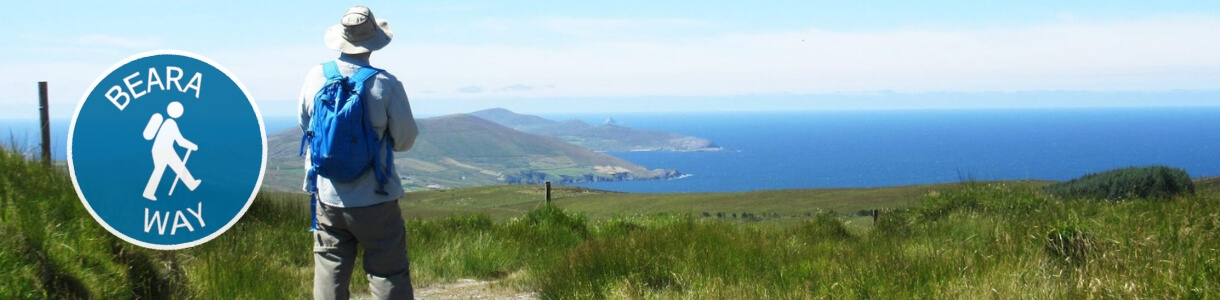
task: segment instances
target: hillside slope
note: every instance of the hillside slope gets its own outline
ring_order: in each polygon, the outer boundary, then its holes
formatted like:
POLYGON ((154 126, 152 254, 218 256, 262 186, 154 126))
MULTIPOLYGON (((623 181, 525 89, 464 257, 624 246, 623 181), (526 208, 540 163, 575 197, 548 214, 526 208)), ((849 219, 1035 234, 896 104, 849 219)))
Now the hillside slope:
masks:
MULTIPOLYGON (((721 213, 724 217, 746 214, 766 216, 770 219, 796 220, 821 212, 832 212, 846 216, 855 216, 862 211, 877 209, 891 209, 911 205, 931 191, 958 188, 961 183, 865 188, 770 190, 732 193, 643 194, 609 192, 576 187, 556 186, 552 192, 552 203, 570 211, 584 213, 597 220, 627 215, 669 213, 702 215, 707 212, 711 217, 721 213)), ((412 193, 400 201, 405 216, 412 218, 427 218, 446 217, 457 214, 486 214, 495 219, 506 219, 519 216, 542 205, 545 197, 543 186, 501 185, 473 187, 442 191, 431 191, 412 193)), ((1051 183, 1044 181, 1004 181, 1007 185, 1039 188, 1051 183)))
MULTIPOLYGON (((1220 240, 1220 199, 1215 178, 1197 180, 1199 193, 1158 200, 1099 201, 1053 197, 1040 191, 1045 182, 990 182, 868 189, 775 191, 751 193, 690 195, 652 195, 611 193, 572 188, 557 189, 553 206, 541 206, 541 187, 512 185, 411 193, 404 202, 413 283, 418 296, 457 297, 445 282, 495 281, 511 295, 535 295, 544 299, 751 299, 868 298, 880 295, 890 298, 978 299, 983 298, 1085 299, 1102 298, 1209 299, 1220 297, 1220 260, 1216 259, 1216 240, 1220 240), (822 212, 835 206, 885 209, 876 223, 822 212), (448 208, 442 217, 420 219, 416 208, 426 206, 448 208), (733 217, 695 212, 735 211, 733 217), (867 229, 851 230, 856 224, 868 224, 867 229)), ((76 197, 69 175, 61 168, 51 168, 0 147, 0 244, 0 299, 308 299, 313 266, 306 195, 262 191, 239 222, 213 241, 187 249, 162 252, 140 248, 113 236, 92 219, 76 197)), ((367 295, 367 279, 361 267, 352 273, 352 294, 367 295)))
MULTIPOLYGON (((410 188, 421 189, 427 187, 453 187, 513 183, 540 183, 544 181, 567 182, 662 179, 681 175, 676 170, 652 170, 612 156, 595 152, 554 138, 524 133, 474 116, 460 114, 417 120, 420 133, 413 150, 396 155, 395 162, 404 185, 410 188)), ((300 186, 303 173, 303 160, 299 156, 300 131, 293 128, 268 137, 269 159, 266 185, 273 189, 294 190, 300 186)))
POLYGON ((634 129, 613 124, 592 125, 578 120, 570 120, 559 122, 549 120, 536 116, 520 114, 501 108, 473 112, 470 114, 520 131, 553 137, 597 151, 716 151, 722 149, 710 140, 667 132, 634 129))

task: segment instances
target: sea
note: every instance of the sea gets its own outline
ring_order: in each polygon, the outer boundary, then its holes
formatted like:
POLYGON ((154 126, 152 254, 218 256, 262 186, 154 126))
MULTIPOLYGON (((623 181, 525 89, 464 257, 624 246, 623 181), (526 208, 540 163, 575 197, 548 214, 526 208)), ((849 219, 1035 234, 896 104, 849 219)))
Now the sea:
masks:
POLYGON ((1198 108, 1139 108, 928 110, 614 114, 559 115, 545 116, 552 119, 580 119, 598 125, 610 118, 623 127, 674 132, 709 139, 726 150, 714 152, 615 152, 607 153, 649 168, 674 169, 690 176, 669 180, 583 183, 577 186, 605 190, 641 193, 689 193, 818 188, 861 188, 994 180, 1040 180, 1063 181, 1089 174, 1123 167, 1161 165, 1184 169, 1194 177, 1220 176, 1220 107, 1198 108))
MULTIPOLYGON (((673 132, 712 140, 725 150, 710 152, 607 152, 650 169, 673 169, 688 175, 679 179, 663 180, 583 183, 574 185, 595 189, 640 193, 689 193, 818 188, 860 188, 993 180, 1067 180, 1091 173, 1132 166, 1162 165, 1184 169, 1194 177, 1220 176, 1220 107, 1182 108, 995 109, 760 112, 589 114, 541 115, 552 120, 580 119, 592 124, 601 124, 611 117, 617 125, 640 129, 673 132)), ((16 146, 36 154, 39 136, 37 120, 0 120, 0 128, 8 131, 7 147, 16 146)), ((67 120, 52 121, 53 157, 64 160, 66 152, 67 120)), ((267 132, 276 132, 295 125, 294 119, 267 118, 267 132)))

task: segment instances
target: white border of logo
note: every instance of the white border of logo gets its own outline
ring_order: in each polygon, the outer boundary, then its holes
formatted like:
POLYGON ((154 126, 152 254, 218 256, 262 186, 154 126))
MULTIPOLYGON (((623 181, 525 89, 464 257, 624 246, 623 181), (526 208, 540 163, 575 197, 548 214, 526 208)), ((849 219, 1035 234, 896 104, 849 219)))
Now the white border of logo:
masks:
POLYGON ((67 157, 70 174, 76 192, 82 203, 95 220, 111 233, 128 242, 142 247, 159 250, 175 250, 188 248, 202 244, 215 238, 228 230, 242 218, 252 204, 259 192, 264 178, 267 161, 267 138, 265 126, 261 112, 245 86, 228 70, 214 61, 200 55, 190 52, 178 50, 163 49, 144 52, 127 57, 112 66, 98 77, 83 94, 73 114, 68 132, 67 147, 67 157), (246 97, 253 109, 259 125, 262 148, 261 160, 258 178, 251 195, 236 216, 214 233, 197 240, 185 243, 168 245, 151 244, 132 238, 113 228, 94 211, 82 192, 76 176, 73 161, 73 139, 77 119, 86 101, 90 95, 105 78, 119 68, 132 61, 156 55, 178 55, 196 59, 208 64, 217 69, 234 82, 246 97))

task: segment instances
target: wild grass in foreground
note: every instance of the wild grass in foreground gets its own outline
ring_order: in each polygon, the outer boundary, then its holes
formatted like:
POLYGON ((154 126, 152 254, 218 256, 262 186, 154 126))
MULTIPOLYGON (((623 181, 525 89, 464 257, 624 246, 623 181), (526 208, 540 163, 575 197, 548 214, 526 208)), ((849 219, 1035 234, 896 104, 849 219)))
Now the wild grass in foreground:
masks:
POLYGON ((539 291, 540 297, 553 299, 654 298, 820 298, 824 297, 933 298, 978 298, 985 297, 1062 298, 1100 297, 1217 298, 1220 284, 1220 200, 1214 192, 1154 201, 1139 200, 1118 202, 1054 198, 1033 187, 998 184, 967 184, 926 194, 915 206, 885 212, 875 229, 855 235, 846 229, 838 215, 822 213, 800 222, 744 224, 685 214, 662 214, 593 220, 552 207, 543 207, 501 223, 483 215, 409 221, 413 274, 418 284, 427 284, 464 278, 505 279, 512 287, 539 291))
MULTIPOLYGON (((1092 298, 1220 298, 1220 195, 1215 189, 1201 188, 1199 193, 1162 200, 1101 201, 1052 197, 1029 185, 970 183, 928 192, 912 206, 885 211, 875 228, 857 233, 846 229, 840 215, 821 213, 796 222, 741 223, 686 214, 659 214, 593 219, 548 205, 502 222, 482 214, 407 221, 413 278, 419 286, 465 278, 501 279, 511 288, 535 290, 546 299, 757 298, 1092 298)), ((66 173, 46 169, 18 154, 0 150, 0 244, 0 298, 187 298, 232 299, 307 298, 311 289, 312 263, 306 203, 302 195, 261 193, 245 217, 227 233, 204 245, 180 251, 150 251, 119 241, 95 223, 79 203, 66 173)), ((363 291, 362 273, 357 271, 353 289, 363 291)))
MULTIPOLYGON (((862 234, 850 234, 837 215, 821 214, 792 225, 738 224, 687 215, 658 215, 591 221, 586 225, 548 227, 552 235, 565 237, 562 242, 520 243, 526 238, 509 234, 538 223, 515 220, 499 225, 482 219, 479 226, 433 224, 439 228, 480 228, 477 234, 439 234, 449 238, 429 241, 452 245, 483 244, 450 253, 453 261, 483 261, 463 257, 498 257, 499 265, 464 275, 497 277, 519 269, 527 274, 520 285, 538 290, 542 297, 551 299, 656 298, 820 298, 824 297, 931 298, 1089 298, 1213 298, 1220 295, 1220 200, 1213 191, 1166 200, 1119 202, 1055 198, 1029 186, 973 183, 926 194, 916 206, 885 212, 876 228, 862 234)), ((570 221, 568 214, 549 212, 545 216, 570 221)), ((416 255, 417 262, 432 260, 416 255)))
POLYGON ((308 254, 309 240, 305 232, 308 219, 302 220, 304 205, 274 199, 283 195, 263 194, 258 197, 245 218, 220 237, 201 246, 179 251, 154 251, 131 245, 110 234, 90 216, 78 199, 69 176, 59 168, 47 168, 19 153, 0 148, 0 236, 0 294, 0 299, 54 298, 90 298, 113 299, 142 298, 260 298, 307 295, 307 289, 302 289, 302 278, 309 278, 302 270, 313 265, 308 254))

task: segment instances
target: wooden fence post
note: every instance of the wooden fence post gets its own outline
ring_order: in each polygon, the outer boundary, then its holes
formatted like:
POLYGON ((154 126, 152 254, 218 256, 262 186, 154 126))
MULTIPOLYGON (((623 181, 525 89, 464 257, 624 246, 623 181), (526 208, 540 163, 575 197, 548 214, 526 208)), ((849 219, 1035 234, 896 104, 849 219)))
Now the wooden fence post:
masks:
POLYGON ((551 202, 552 196, 552 185, 550 181, 546 181, 545 184, 545 201, 548 206, 551 202))
POLYGON ((42 160, 45 167, 50 167, 52 162, 51 155, 51 146, 48 99, 48 90, 46 81, 38 82, 40 101, 41 137, 42 143, 41 148, 42 160))
POLYGON ((879 216, 879 210, 875 209, 873 209, 871 213, 872 213, 873 220, 874 222, 874 227, 877 224, 879 216))

